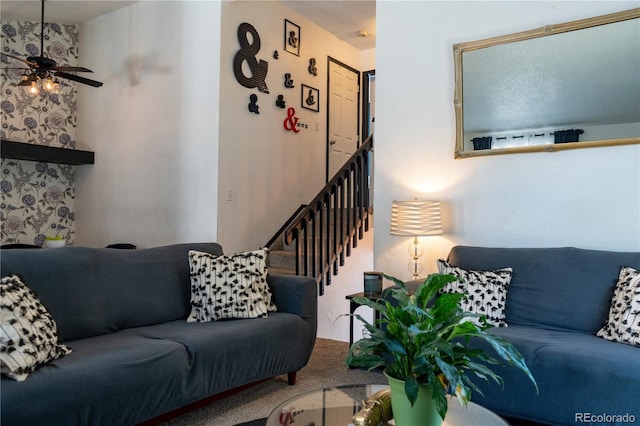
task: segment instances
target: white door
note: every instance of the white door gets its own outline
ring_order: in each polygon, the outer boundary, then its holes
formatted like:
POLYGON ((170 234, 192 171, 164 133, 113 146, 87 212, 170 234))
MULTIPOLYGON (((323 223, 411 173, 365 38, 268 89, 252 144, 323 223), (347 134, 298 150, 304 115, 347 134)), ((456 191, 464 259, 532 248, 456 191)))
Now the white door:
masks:
POLYGON ((359 81, 360 73, 344 65, 329 59, 329 66, 328 131, 328 164, 327 169, 328 173, 327 180, 331 179, 357 149, 359 141, 358 115, 359 111, 359 81))

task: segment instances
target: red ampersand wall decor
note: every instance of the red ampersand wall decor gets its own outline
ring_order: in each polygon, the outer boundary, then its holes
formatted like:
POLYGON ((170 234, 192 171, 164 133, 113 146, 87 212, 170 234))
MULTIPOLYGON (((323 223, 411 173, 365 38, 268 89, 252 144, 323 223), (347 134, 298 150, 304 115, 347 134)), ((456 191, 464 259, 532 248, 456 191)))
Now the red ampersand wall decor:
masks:
POLYGON ((293 107, 289 107, 287 111, 287 116, 283 122, 284 129, 288 131, 294 131, 292 132, 297 133, 301 130, 298 128, 298 117, 295 117, 295 110, 293 107))

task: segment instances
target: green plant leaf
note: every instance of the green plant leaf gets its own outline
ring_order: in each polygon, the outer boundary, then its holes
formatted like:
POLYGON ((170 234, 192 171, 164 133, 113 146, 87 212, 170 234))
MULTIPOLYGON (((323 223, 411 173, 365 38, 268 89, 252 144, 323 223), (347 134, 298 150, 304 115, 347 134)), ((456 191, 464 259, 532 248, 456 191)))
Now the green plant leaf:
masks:
POLYGON ((430 274, 427 278, 416 290, 416 295, 419 307, 425 308, 428 304, 445 285, 458 280, 454 275, 440 274, 430 274))
POLYGON ((441 321, 448 318, 457 313, 462 311, 459 305, 460 301, 466 297, 463 293, 446 293, 439 296, 436 300, 433 308, 432 313, 436 321, 441 321))
POLYGON ((539 391, 537 383, 528 368, 520 352, 510 343, 504 339, 489 333, 484 333, 483 337, 491 346, 501 358, 505 360, 508 364, 513 365, 525 373, 533 383, 538 394, 539 391))
POLYGON ((373 300, 363 297, 355 297, 351 300, 355 303, 362 306, 366 306, 374 309, 379 312, 383 315, 386 315, 386 303, 381 302, 385 299, 380 299, 381 301, 373 300))
POLYGON ((472 372, 478 377, 488 382, 489 377, 493 379, 499 385, 503 386, 503 380, 488 367, 485 365, 475 362, 469 361, 463 368, 467 369, 472 372))
POLYGON ((409 400, 412 407, 417 399, 419 388, 419 384, 415 376, 409 376, 404 379, 404 386, 406 395, 409 400))
POLYGON ((347 366, 361 367, 365 367, 370 371, 379 367, 384 367, 386 364, 386 360, 379 356, 366 354, 356 355, 350 353, 347 358, 347 366))
POLYGON ((438 413, 443 420, 446 415, 448 408, 448 403, 445 390, 441 384, 437 379, 435 382, 431 383, 430 387, 432 392, 432 398, 434 399, 438 413))
POLYGON ((403 291, 408 292, 408 290, 406 284, 405 285, 404 281, 400 280, 397 278, 390 275, 384 274, 383 273, 384 278, 385 278, 393 282, 398 287, 403 291))

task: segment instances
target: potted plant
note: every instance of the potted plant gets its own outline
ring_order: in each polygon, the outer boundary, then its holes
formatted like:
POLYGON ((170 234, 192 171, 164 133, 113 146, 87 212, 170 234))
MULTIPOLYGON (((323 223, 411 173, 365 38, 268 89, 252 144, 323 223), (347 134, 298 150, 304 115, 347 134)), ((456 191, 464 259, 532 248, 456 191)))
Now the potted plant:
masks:
POLYGON ((454 393, 464 407, 469 400, 472 390, 482 393, 469 377, 470 372, 487 381, 489 377, 502 385, 504 381, 486 365, 504 362, 520 369, 529 377, 537 390, 537 385, 522 356, 509 342, 487 331, 490 327, 484 317, 463 311, 459 303, 466 295, 461 293, 438 293, 446 284, 455 281, 456 277, 445 274, 431 274, 411 295, 405 283, 393 277, 384 275, 397 285, 389 291, 397 303, 393 305, 385 299, 372 300, 362 297, 352 299, 359 304, 367 306, 379 312, 380 318, 372 324, 356 314, 365 327, 365 337, 352 345, 347 358, 347 365, 374 369, 382 366, 390 384, 393 415, 398 426, 419 424, 421 426, 441 424, 447 412, 447 393, 454 393), (484 339, 503 361, 498 360, 481 349, 469 347, 468 343, 471 338, 484 339), (478 325, 470 320, 478 319, 478 325))
POLYGON ((45 237, 44 243, 44 247, 49 248, 56 248, 63 247, 65 246, 65 242, 60 235, 55 235, 57 236, 49 237, 51 236, 45 237))

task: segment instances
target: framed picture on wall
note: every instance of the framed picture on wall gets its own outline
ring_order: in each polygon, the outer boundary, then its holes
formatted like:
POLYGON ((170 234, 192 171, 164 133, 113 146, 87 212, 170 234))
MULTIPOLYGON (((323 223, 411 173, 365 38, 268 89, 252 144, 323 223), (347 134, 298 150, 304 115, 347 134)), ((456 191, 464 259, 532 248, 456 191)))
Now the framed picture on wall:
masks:
POLYGON ((315 88, 302 84, 301 87, 301 106, 306 109, 311 110, 315 112, 319 112, 319 90, 315 88))
POLYGON ((293 54, 300 57, 300 27, 294 23, 286 19, 285 18, 284 33, 284 49, 288 52, 293 54))

